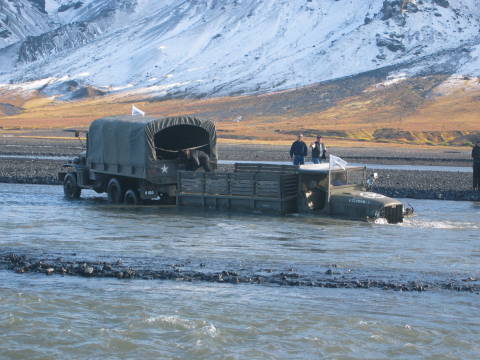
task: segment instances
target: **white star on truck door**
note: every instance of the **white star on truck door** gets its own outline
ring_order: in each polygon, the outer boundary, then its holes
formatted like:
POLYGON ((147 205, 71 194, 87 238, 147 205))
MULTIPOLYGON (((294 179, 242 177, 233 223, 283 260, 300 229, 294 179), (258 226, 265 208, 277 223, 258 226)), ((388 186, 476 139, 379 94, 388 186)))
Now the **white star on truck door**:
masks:
POLYGON ((164 164, 161 169, 163 174, 164 172, 166 174, 168 170, 168 167, 164 164))

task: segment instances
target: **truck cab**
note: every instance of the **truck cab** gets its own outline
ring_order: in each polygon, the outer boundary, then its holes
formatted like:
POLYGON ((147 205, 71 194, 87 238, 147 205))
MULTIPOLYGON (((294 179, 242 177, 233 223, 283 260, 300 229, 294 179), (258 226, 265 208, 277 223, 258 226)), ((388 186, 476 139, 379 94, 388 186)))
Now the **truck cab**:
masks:
POLYGON ((298 170, 299 174, 299 209, 303 211, 324 214, 349 219, 372 220, 379 218, 384 218, 390 223, 403 223, 404 210, 403 205, 400 201, 367 190, 366 179, 366 167, 348 165, 344 168, 331 168, 329 163, 314 165, 301 165, 298 170))

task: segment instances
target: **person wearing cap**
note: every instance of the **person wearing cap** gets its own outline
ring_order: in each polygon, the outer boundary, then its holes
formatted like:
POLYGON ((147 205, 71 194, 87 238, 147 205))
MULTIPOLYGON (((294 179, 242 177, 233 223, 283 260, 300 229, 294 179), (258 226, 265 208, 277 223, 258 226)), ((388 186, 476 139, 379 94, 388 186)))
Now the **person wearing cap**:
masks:
POLYGON ((303 165, 305 157, 307 156, 308 150, 307 146, 303 140, 303 134, 299 134, 296 141, 292 143, 290 151, 290 156, 292 160, 293 158, 293 165, 303 165))
POLYGON ((472 155, 473 163, 473 189, 479 191, 480 191, 480 139, 478 139, 473 147, 471 157, 472 155))
POLYGON ((324 158, 326 161, 326 148, 321 136, 319 135, 318 135, 315 142, 311 143, 310 147, 311 147, 312 158, 312 162, 315 164, 320 164, 324 158))

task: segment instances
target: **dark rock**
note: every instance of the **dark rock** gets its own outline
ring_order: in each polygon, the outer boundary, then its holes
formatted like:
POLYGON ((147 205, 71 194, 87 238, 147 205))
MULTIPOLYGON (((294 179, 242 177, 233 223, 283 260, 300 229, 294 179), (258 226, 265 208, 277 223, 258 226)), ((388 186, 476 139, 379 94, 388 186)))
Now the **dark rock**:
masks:
POLYGON ((0 31, 0 37, 4 39, 6 39, 12 35, 12 34, 8 29, 4 29, 0 31))
POLYGON ((81 8, 80 7, 84 4, 80 1, 76 2, 73 2, 68 4, 64 4, 59 7, 57 11, 60 12, 64 12, 72 8, 75 9, 81 8))
POLYGON ((100 90, 90 86, 85 86, 87 87, 81 87, 77 90, 73 91, 71 95, 67 96, 68 101, 69 100, 78 100, 80 99, 94 97, 99 96, 103 96, 107 94, 107 92, 100 90))
POLYGON ((404 0, 384 0, 382 8, 380 12, 381 16, 381 20, 387 20, 395 16, 396 15, 401 13, 401 9, 403 1, 404 0))
POLYGON ((377 46, 381 47, 385 47, 391 51, 395 52, 398 51, 405 51, 405 48, 402 42, 396 39, 389 38, 383 37, 378 37, 377 36, 376 41, 377 46))
POLYGON ((133 269, 129 269, 125 272, 124 273, 124 277, 129 278, 135 277, 136 273, 133 269))
POLYGON ((45 6, 45 0, 27 0, 36 6, 41 12, 46 13, 45 6))
POLYGON ((54 55, 62 51, 82 46, 90 42, 100 34, 100 30, 92 24, 81 22, 75 22, 69 24, 63 25, 56 29, 37 36, 28 36, 21 44, 18 54, 18 60, 21 64, 31 62, 54 55))
POLYGON ((446 8, 450 7, 448 6, 450 5, 448 0, 433 0, 433 2, 442 7, 446 8))
MULTIPOLYGON (((419 281, 385 280, 371 279, 363 277, 349 276, 345 273, 338 279, 330 277, 325 278, 288 272, 272 274, 267 276, 255 275, 239 275, 244 269, 236 271, 232 270, 224 270, 218 273, 205 273, 188 270, 173 271, 167 270, 144 269, 138 270, 130 268, 121 271, 103 272, 95 271, 100 268, 105 269, 107 263, 89 263, 85 262, 65 263, 40 260, 34 260, 18 254, 11 253, 0 257, 0 266, 21 273, 25 272, 24 268, 15 264, 34 264, 33 271, 49 274, 64 274, 95 277, 113 277, 129 279, 135 278, 142 279, 156 279, 182 281, 193 281, 226 282, 232 284, 244 283, 255 284, 274 284, 282 286, 310 286, 330 288, 356 288, 363 289, 374 288, 397 291, 424 291, 432 289, 443 289, 466 292, 480 293, 480 286, 476 278, 470 277, 456 280, 436 281, 426 283, 419 281)), ((337 267, 333 263, 324 274, 330 276, 337 273, 333 270, 337 267)))

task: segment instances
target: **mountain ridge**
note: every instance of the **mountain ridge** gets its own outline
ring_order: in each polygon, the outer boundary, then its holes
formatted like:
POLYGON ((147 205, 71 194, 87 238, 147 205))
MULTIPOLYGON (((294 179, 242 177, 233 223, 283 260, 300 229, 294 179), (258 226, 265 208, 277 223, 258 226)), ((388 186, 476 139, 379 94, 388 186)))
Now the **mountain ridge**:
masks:
MULTIPOLYGON (((298 1, 250 0, 219 1, 213 0, 179 1, 170 0, 159 3, 151 0, 90 0, 80 1, 58 0, 17 0, 18 24, 30 24, 33 16, 39 25, 34 30, 24 26, 25 31, 12 40, 5 39, 0 52, 0 82, 18 84, 39 79, 74 80, 85 86, 93 86, 104 92, 111 93, 143 89, 153 97, 192 96, 219 96, 261 93, 296 88, 391 66, 408 77, 437 73, 478 76, 480 72, 480 11, 473 0, 459 0, 455 5, 445 0, 370 0, 359 3, 351 0, 298 1)), ((10 0, 0 0, 0 9, 13 9, 10 0)))

